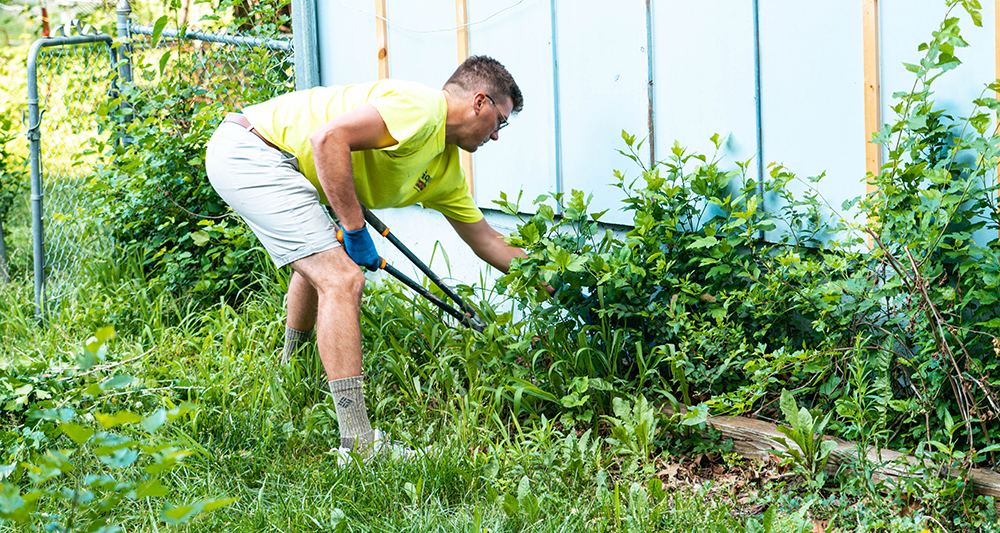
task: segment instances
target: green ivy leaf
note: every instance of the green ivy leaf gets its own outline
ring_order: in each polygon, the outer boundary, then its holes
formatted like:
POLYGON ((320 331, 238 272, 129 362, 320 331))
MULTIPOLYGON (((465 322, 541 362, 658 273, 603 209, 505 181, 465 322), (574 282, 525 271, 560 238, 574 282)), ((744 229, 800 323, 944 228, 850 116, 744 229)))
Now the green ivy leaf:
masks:
POLYGON ((195 245, 199 246, 203 246, 207 245, 210 241, 210 237, 208 233, 202 230, 190 233, 191 239, 195 245))

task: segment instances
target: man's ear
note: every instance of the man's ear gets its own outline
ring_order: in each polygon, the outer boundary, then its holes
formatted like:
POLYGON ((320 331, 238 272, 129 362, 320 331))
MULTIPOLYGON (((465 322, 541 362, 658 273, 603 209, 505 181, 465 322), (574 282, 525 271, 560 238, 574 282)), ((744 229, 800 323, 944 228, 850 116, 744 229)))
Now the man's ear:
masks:
POLYGON ((472 103, 473 109, 476 114, 479 114, 487 102, 486 98, 485 93, 481 92, 474 92, 472 98, 473 98, 472 103))

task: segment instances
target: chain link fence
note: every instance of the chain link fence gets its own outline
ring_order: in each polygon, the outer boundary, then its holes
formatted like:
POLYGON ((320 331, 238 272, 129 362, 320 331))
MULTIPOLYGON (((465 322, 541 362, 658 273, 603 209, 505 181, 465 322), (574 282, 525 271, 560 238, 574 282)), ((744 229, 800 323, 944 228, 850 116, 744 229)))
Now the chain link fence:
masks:
POLYGON ((36 315, 42 321, 47 308, 57 304, 79 284, 80 266, 91 257, 111 254, 112 244, 94 224, 94 217, 83 216, 89 207, 86 184, 113 143, 129 143, 128 123, 145 119, 143 99, 162 94, 161 80, 183 85, 202 108, 222 118, 225 112, 293 90, 295 81, 291 39, 263 39, 254 37, 157 28, 131 23, 129 10, 118 10, 118 39, 77 27, 85 36, 48 38, 37 41, 37 75, 29 70, 29 138, 32 144, 32 163, 36 315), (129 95, 122 112, 115 113, 119 86, 129 95), (32 105, 32 85, 38 93, 32 105))
POLYGON ((189 88, 200 89, 200 98, 218 106, 220 113, 238 110, 246 105, 262 101, 294 89, 294 68, 291 41, 189 31, 182 34, 178 30, 164 29, 154 41, 155 28, 151 26, 130 25, 132 50, 133 80, 137 86, 156 90, 155 81, 163 77, 159 67, 173 71, 172 79, 181 81, 189 88))
POLYGON ((88 208, 88 196, 82 191, 100 152, 99 146, 109 141, 109 132, 99 130, 94 118, 100 106, 106 106, 116 89, 113 67, 117 59, 111 38, 87 27, 74 26, 56 29, 54 37, 36 41, 28 54, 28 137, 31 144, 32 207, 35 272, 36 311, 41 314, 43 298, 57 301, 67 293, 86 257, 107 252, 85 212, 88 208))
POLYGON ((115 88, 111 73, 113 61, 108 43, 89 43, 44 49, 39 58, 39 98, 44 114, 42 118, 42 149, 46 156, 42 166, 43 175, 44 219, 50 222, 46 238, 46 268, 49 273, 48 297, 57 300, 67 294, 81 264, 88 258, 107 254, 107 243, 99 238, 100 232, 94 231, 92 219, 86 215, 90 201, 83 189, 103 145, 109 142, 109 132, 97 128, 93 117, 111 96, 115 88))

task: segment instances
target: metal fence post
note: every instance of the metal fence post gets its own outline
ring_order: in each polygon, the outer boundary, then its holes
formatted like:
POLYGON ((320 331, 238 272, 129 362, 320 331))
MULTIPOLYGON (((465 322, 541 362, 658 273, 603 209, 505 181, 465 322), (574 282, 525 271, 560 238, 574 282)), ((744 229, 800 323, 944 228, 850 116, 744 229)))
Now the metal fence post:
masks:
POLYGON ((40 112, 37 85, 37 58, 43 41, 39 40, 34 43, 30 49, 27 63, 28 85, 27 89, 28 119, 27 137, 30 145, 30 167, 31 207, 33 242, 34 283, 35 295, 35 317, 40 325, 44 323, 44 285, 45 281, 43 231, 43 191, 41 179, 40 143, 41 137, 40 128, 41 116, 40 112))
MULTIPOLYGON (((132 64, 130 18, 132 10, 129 0, 120 0, 116 7, 117 21, 118 75, 117 86, 121 87, 129 84, 133 81, 132 64)), ((121 129, 121 143, 127 145, 131 143, 131 139, 128 133, 128 126, 132 121, 134 116, 130 104, 124 118, 124 123, 121 129)))
POLYGON ((320 68, 318 48, 316 0, 292 0, 294 55, 296 90, 303 90, 312 88, 320 85, 320 68))

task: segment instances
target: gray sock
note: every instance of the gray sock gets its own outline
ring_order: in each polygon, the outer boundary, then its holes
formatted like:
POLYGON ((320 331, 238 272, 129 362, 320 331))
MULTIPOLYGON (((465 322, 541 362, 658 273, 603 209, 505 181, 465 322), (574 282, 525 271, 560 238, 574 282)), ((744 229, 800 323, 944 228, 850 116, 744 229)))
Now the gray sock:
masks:
POLYGON ((364 376, 357 376, 329 381, 329 387, 333 396, 341 437, 341 446, 369 454, 374 440, 374 433, 371 427, 366 408, 364 394, 364 376))
POLYGON ((290 359, 299 349, 312 335, 312 330, 308 331, 299 331, 286 326, 286 333, 281 362, 282 365, 288 365, 290 359))

